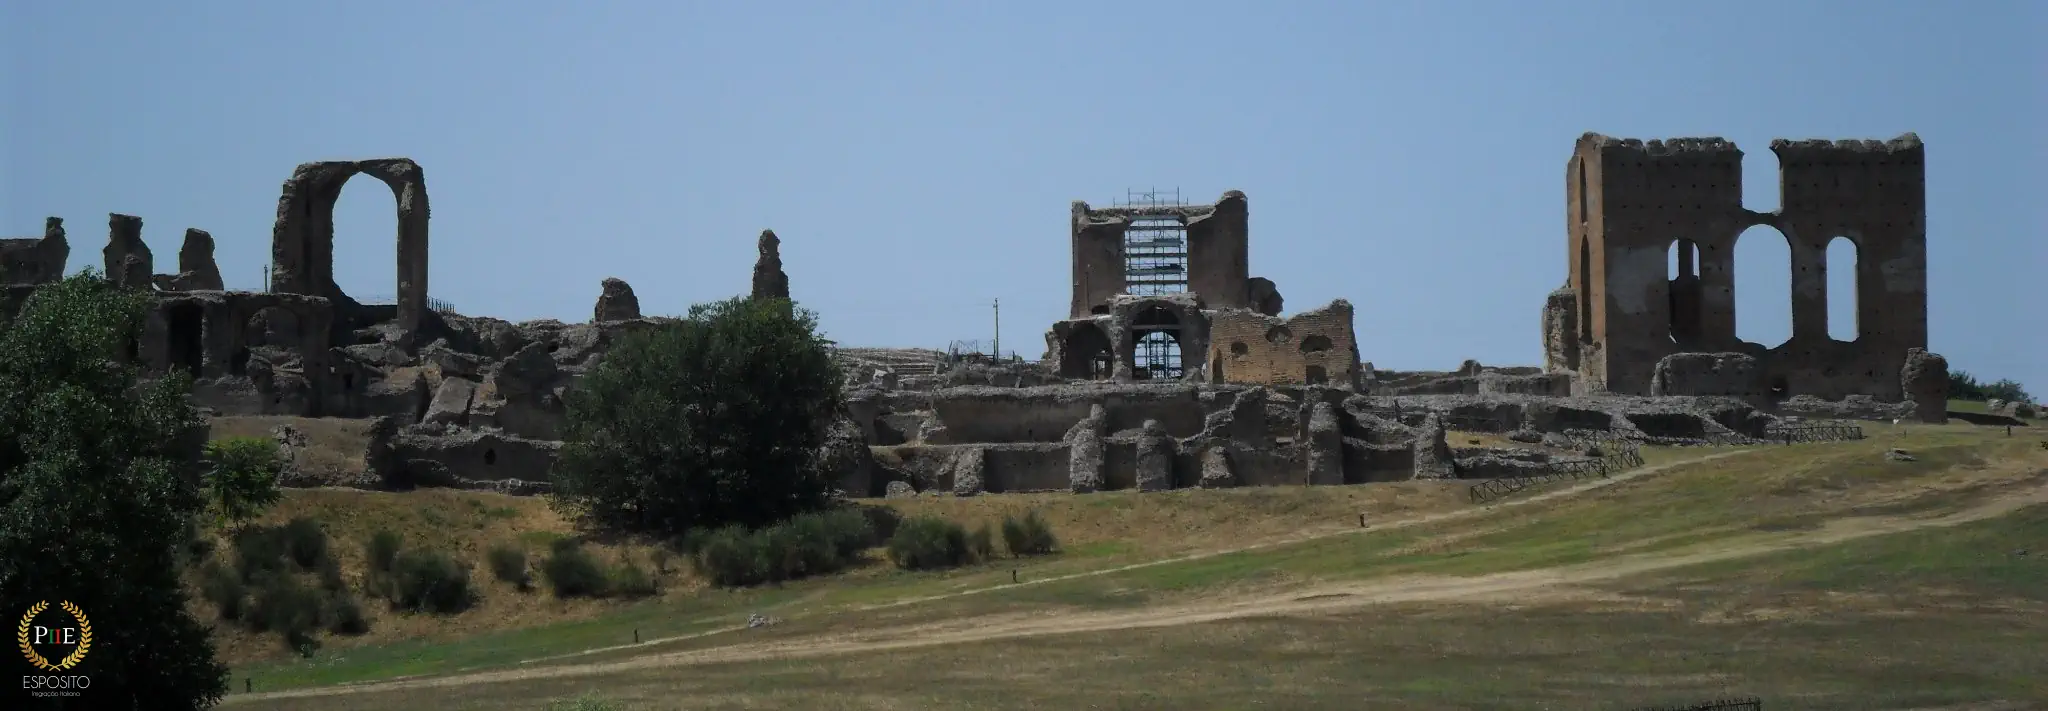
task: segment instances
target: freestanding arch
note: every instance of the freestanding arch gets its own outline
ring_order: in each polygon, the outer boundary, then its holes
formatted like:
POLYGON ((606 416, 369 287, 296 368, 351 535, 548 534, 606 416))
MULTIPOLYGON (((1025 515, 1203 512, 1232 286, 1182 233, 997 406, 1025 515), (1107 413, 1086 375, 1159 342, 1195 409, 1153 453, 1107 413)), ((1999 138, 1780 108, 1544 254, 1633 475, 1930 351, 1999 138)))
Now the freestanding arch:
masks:
POLYGON ((382 181, 392 189, 397 205, 396 261, 397 265, 397 319, 400 329, 400 346, 410 350, 413 346, 428 304, 429 206, 422 168, 409 158, 386 158, 357 161, 325 161, 300 164, 283 186, 273 230, 271 292, 319 296, 341 302, 349 301, 333 280, 333 210, 343 185, 356 174, 367 174, 382 181))

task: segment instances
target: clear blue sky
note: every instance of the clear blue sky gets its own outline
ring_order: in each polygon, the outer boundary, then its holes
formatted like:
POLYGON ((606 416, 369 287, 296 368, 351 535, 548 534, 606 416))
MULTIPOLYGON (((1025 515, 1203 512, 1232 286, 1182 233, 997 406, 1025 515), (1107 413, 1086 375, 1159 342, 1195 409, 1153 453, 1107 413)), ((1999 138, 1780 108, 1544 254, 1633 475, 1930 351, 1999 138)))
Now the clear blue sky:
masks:
MULTIPOLYGON (((1540 303, 1566 277, 1563 171, 1575 138, 1589 129, 1621 137, 1726 136, 1745 148, 1748 205, 1777 208, 1771 137, 1889 137, 1915 130, 1927 141, 1931 342, 1956 367, 2048 390, 2043 314, 2048 144, 2048 3, 2030 2, 1174 2, 401 2, 69 2, 0 3, 0 234, 35 236, 47 214, 67 218, 74 270, 99 263, 107 212, 141 215, 160 271, 170 271, 185 227, 211 230, 230 286, 260 287, 279 187, 297 162, 407 155, 425 166, 432 202, 432 293, 468 314, 587 321, 604 276, 627 279, 650 314, 746 292, 758 230, 777 230, 795 298, 819 312, 830 336, 850 345, 929 346, 990 336, 990 299, 1002 298, 1004 345, 1035 357, 1045 328, 1068 308, 1067 202, 1108 203, 1129 188, 1174 187, 1202 202, 1235 188, 1250 195, 1253 274, 1275 279, 1293 312, 1343 297, 1355 303, 1363 356, 1384 369, 1450 369, 1467 357, 1491 364, 1539 364, 1540 303)), ((380 183, 352 180, 337 214, 337 279, 351 294, 393 293, 393 199, 380 183)), ((1789 333, 1786 276, 1783 240, 1743 240, 1738 259, 1739 332, 1772 345, 1789 333)))

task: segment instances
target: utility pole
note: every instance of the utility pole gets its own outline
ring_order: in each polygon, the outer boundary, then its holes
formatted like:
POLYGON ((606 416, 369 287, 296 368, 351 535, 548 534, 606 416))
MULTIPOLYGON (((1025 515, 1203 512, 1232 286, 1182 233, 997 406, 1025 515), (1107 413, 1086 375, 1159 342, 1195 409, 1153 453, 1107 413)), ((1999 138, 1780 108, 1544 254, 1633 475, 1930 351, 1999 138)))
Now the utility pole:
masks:
POLYGON ((993 303, 995 332, 992 350, 992 356, 995 361, 1001 361, 1002 357, 1000 349, 1000 299, 996 298, 993 303))

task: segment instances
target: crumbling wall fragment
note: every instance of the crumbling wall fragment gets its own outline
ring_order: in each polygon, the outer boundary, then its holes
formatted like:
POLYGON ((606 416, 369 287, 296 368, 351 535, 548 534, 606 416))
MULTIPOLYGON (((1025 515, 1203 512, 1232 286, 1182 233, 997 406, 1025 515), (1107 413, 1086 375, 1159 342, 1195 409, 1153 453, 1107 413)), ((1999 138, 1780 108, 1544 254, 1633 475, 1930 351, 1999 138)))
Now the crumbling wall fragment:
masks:
POLYGON ((1238 486, 1239 480, 1228 446, 1220 444, 1213 444, 1204 449, 1201 460, 1201 468, 1199 484, 1202 488, 1226 488, 1238 486))
POLYGON ((789 284, 787 275, 783 271, 779 251, 779 238, 770 230, 764 230, 760 235, 757 242, 758 256, 752 279, 752 297, 756 299, 789 299, 789 284))
POLYGON ((142 221, 140 217, 118 214, 109 214, 109 242, 103 250, 104 266, 107 277, 117 285, 131 288, 150 289, 153 285, 152 279, 153 259, 149 248, 142 238, 142 221))
POLYGON ((1175 451, 1174 442, 1157 420, 1146 420, 1141 428, 1136 441, 1136 489, 1142 492, 1164 491, 1172 488, 1172 469, 1175 451))
POLYGON ((1921 348, 1909 348, 1906 353, 1905 363, 1901 370, 1902 389, 1914 406, 1916 417, 1923 422, 1940 424, 1947 422, 1947 405, 1949 381, 1948 363, 1944 357, 1921 348))
POLYGON ((834 419, 822 444, 819 460, 824 473, 848 497, 865 497, 874 495, 873 480, 876 464, 867 443, 867 437, 860 423, 850 414, 844 413, 834 419))
POLYGON ((987 461, 986 451, 980 447, 964 447, 959 449, 947 466, 953 486, 953 493, 957 496, 973 496, 987 491, 985 481, 987 461))
POLYGON ((641 318, 640 305, 632 288, 628 283, 621 279, 608 277, 601 282, 602 290, 594 309, 593 322, 599 323, 637 319, 641 318))
POLYGON ((1452 452, 1446 438, 1446 428, 1440 415, 1432 412, 1418 429, 1418 435, 1411 446, 1414 453, 1414 478, 1420 480, 1456 478, 1456 467, 1452 452))
POLYGON ((52 283, 61 279, 68 261, 69 249, 61 217, 46 217, 44 236, 40 238, 12 239, 0 239, 0 286, 13 285, 36 285, 52 283))
POLYGON ((1307 429, 1307 485, 1340 485, 1344 483, 1343 455, 1343 440, 1340 421, 1336 413, 1336 407, 1326 400, 1313 403, 1307 429))
POLYGON ((1085 418, 1071 427, 1064 437, 1069 446, 1069 472, 1070 490, 1075 493, 1090 493, 1100 490, 1103 486, 1106 461, 1106 442, 1108 416, 1103 404, 1093 404, 1085 418))
POLYGON ((1278 316, 1284 311, 1284 299, 1273 281, 1264 277, 1252 277, 1247 283, 1248 302, 1251 309, 1266 316, 1278 316))
POLYGON ((175 291, 218 291, 224 289, 224 283, 215 259, 215 243, 209 232, 193 228, 187 229, 178 256, 178 273, 174 278, 175 291))
POLYGON ((1747 353, 1675 353, 1659 360, 1654 371, 1650 393, 1653 397, 1674 396, 1724 396, 1753 401, 1763 400, 1768 393, 1762 366, 1756 357, 1747 353))

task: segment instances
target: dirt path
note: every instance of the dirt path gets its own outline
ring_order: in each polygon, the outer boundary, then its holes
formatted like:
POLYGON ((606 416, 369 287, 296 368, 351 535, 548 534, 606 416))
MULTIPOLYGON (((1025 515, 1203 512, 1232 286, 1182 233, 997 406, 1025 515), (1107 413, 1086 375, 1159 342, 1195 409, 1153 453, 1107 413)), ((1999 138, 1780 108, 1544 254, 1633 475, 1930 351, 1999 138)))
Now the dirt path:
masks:
POLYGON ((1571 587, 1699 564, 1843 542, 1884 534, 1950 526, 2002 516, 2029 505, 2048 503, 2048 486, 2034 485, 1976 506, 1938 516, 1866 517, 1834 520, 1818 529, 1787 534, 1759 535, 1716 548, 1680 553, 1630 555, 1578 565, 1468 577, 1413 576, 1320 586, 1277 594, 1131 610, 1078 612, 1067 610, 981 616, 831 635, 656 654, 611 662, 493 671, 453 676, 232 696, 227 703, 409 689, 464 686, 546 678, 585 676, 678 666, 842 655, 1039 636, 1178 626, 1258 616, 1329 614, 1373 605, 1406 602, 1511 600, 1522 603, 1554 594, 1570 596, 1571 587))

